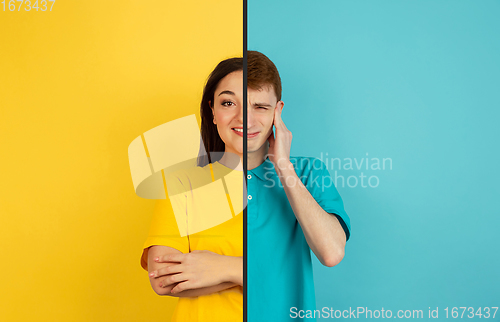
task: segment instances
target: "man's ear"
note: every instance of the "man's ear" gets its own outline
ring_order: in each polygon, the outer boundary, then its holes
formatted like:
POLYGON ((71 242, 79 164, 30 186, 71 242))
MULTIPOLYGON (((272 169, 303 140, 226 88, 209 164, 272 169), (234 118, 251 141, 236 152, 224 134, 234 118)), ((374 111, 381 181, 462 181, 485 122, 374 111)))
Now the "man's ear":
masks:
POLYGON ((282 108, 280 109, 284 108, 284 102, 280 100, 280 101, 277 102, 276 108, 282 108))

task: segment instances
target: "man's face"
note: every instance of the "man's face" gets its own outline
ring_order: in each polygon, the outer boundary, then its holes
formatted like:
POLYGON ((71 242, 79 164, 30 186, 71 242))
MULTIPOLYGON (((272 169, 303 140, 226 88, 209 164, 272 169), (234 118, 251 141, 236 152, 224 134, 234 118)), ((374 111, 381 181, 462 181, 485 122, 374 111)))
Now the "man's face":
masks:
POLYGON ((249 88, 247 89, 248 97, 247 122, 248 130, 247 143, 248 153, 256 152, 265 149, 265 144, 272 130, 274 119, 274 112, 278 102, 272 86, 265 86, 260 89, 253 89, 249 88))

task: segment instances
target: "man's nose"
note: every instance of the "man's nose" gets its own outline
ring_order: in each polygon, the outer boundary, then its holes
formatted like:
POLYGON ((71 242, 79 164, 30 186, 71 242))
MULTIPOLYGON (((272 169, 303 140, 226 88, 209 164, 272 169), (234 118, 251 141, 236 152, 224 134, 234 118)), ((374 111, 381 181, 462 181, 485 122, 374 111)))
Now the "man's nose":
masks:
POLYGON ((255 121, 254 113, 252 108, 250 108, 250 104, 248 102, 247 115, 247 127, 248 129, 252 129, 254 125, 255 121))

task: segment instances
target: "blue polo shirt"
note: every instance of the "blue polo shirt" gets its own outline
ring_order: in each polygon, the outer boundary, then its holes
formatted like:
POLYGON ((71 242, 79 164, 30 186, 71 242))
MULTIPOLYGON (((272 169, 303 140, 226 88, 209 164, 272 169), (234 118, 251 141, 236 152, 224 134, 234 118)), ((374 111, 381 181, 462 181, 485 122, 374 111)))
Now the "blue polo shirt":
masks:
MULTIPOLYGON (((300 310, 316 310, 311 253, 301 228, 294 214, 282 184, 271 161, 267 158, 260 166, 247 172, 247 286, 248 322, 283 321, 297 321, 301 318, 291 318, 300 310)), ((348 240, 350 234, 350 221, 344 209, 343 202, 324 163, 320 159, 309 157, 289 157, 299 178, 320 206, 327 212, 337 216, 345 232, 348 240)), ((305 319, 310 322, 315 319, 305 319)))

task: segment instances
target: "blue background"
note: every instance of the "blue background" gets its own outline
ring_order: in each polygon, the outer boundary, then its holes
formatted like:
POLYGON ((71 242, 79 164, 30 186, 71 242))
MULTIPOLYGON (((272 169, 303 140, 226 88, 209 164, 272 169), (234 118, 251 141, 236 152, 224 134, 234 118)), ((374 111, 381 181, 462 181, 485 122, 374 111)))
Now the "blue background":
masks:
MULTIPOLYGON (((373 310, 407 310, 422 309, 427 320, 428 308, 439 308, 439 319, 445 319, 444 307, 471 307, 500 306, 500 243, 498 142, 500 137, 500 2, 488 0, 418 1, 286 1, 250 0, 248 4, 248 48, 265 53, 278 67, 283 82, 284 120, 293 137, 291 155, 320 157, 351 159, 392 158, 392 169, 378 170, 356 170, 329 168, 332 176, 376 176, 379 180, 377 188, 362 187, 351 179, 351 187, 337 180, 337 186, 351 220, 353 234, 347 244, 345 259, 335 268, 324 267, 313 257, 317 306, 344 310, 361 306, 373 310)), ((499 311, 494 320, 500 320, 499 311)))

